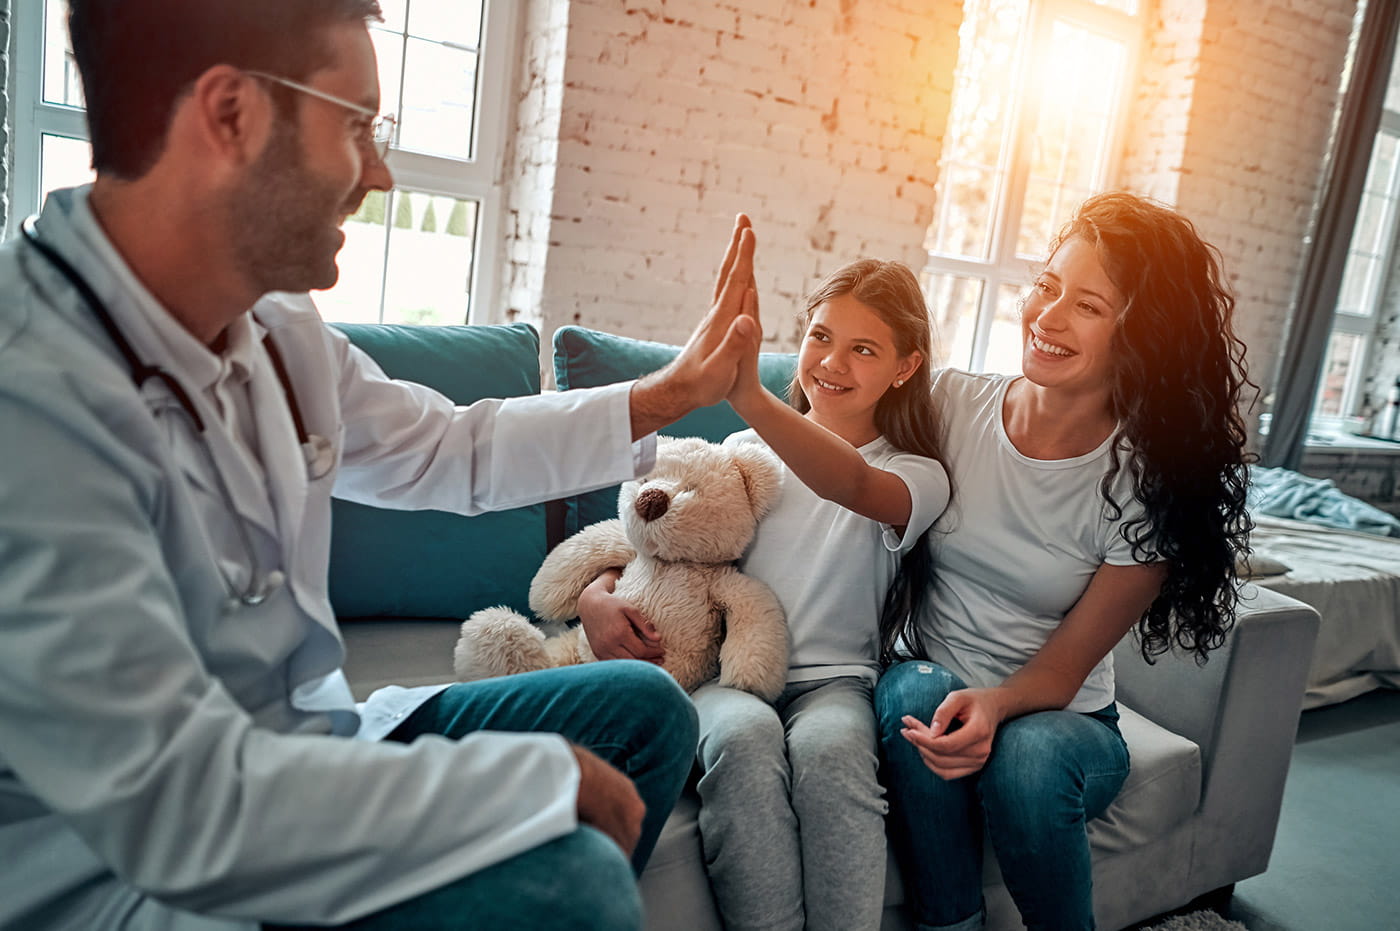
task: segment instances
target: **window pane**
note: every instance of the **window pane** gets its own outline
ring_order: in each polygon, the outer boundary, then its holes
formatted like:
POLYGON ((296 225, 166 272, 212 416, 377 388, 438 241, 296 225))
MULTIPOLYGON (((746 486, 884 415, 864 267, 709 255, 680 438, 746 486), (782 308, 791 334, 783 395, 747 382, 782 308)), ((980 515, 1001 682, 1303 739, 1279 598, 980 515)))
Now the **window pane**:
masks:
POLYGON ((1400 56, 1397 56, 1393 62, 1383 106, 1386 110, 1400 111, 1400 56))
POLYGON ((460 3, 455 0, 416 0, 410 4, 385 5, 385 22, 371 29, 378 58, 383 109, 397 113, 399 128, 395 146, 421 153, 459 159, 474 158, 478 66, 482 24, 481 1, 460 3))
POLYGON ((44 133, 41 138, 40 188, 41 199, 55 189, 77 186, 92 181, 94 176, 91 166, 91 149, 87 141, 44 133))
POLYGON ((66 3, 62 0, 45 0, 45 29, 43 63, 43 98, 45 102, 82 108, 84 104, 80 80, 70 47, 68 32, 66 25, 66 3))
POLYGON ((1036 99, 1032 105, 1033 132, 1029 175, 1016 249, 1019 256, 1031 258, 1041 256, 1049 240, 1083 199, 1102 187, 1108 160, 1112 117, 1124 87, 1127 49, 1121 41, 1097 34, 1079 26, 1057 20, 1052 26, 1050 45, 1041 58, 1046 64, 1033 82, 1036 99))
POLYGON ((1365 186, 1366 192, 1394 196, 1394 176, 1398 138, 1385 132, 1379 132, 1375 141, 1372 158, 1368 168, 1365 186))
POLYGON ((406 42, 402 103, 399 114, 399 146, 406 149, 436 155, 466 159, 473 156, 473 131, 475 116, 477 53, 410 37, 406 42))
POLYGON ((362 323, 380 323, 384 277, 385 254, 392 214, 394 192, 370 191, 362 202, 358 210, 343 226, 346 240, 337 256, 337 264, 341 274, 334 288, 315 294, 315 301, 324 320, 335 322, 362 323))
POLYGON ((1371 256, 1379 256, 1383 250, 1381 238, 1388 205, 1386 198, 1368 193, 1362 196, 1349 250, 1371 256))
POLYGON ((478 202, 415 192, 400 192, 394 212, 392 230, 390 235, 383 319, 387 323, 422 324, 464 324, 469 320, 478 202))
POLYGON ((1019 286, 1004 284, 998 288, 996 311, 989 335, 986 355, 981 371, 1009 374, 1021 373, 1022 353, 1021 318, 1020 309, 1025 289, 1019 286))
POLYGON ((315 297, 324 319, 335 322, 379 322, 413 324, 460 324, 468 322, 476 236, 478 202, 397 189, 391 193, 371 192, 345 226, 346 241, 337 259, 341 275, 335 287, 315 297))
POLYGON ((1336 312, 1368 317, 1372 315, 1373 310, 1370 296, 1373 292, 1380 269, 1380 263, 1376 258, 1352 251, 1348 256, 1343 275, 1336 312))
POLYGON ((440 41, 475 51, 480 47, 482 23, 482 0, 413 0, 410 13, 409 31, 411 35, 440 41))
POLYGON ((936 215, 926 243, 929 252, 979 259, 988 257, 994 215, 1004 172, 998 169, 1011 127, 1020 36, 1027 18, 1027 0, 969 0, 964 5, 964 19, 959 33, 960 49, 954 80, 953 100, 936 191, 936 215))
POLYGON ((1346 416, 1349 412, 1343 407, 1350 404, 1350 384, 1361 361, 1361 354, 1366 341, 1362 335, 1351 333, 1333 333, 1330 340, 1318 397, 1316 413, 1325 416, 1346 416))
POLYGON ((980 279, 926 272, 923 277, 923 287, 934 328, 936 367, 951 366, 966 369, 970 368, 973 341, 984 282, 980 279))
POLYGON ((377 58, 381 97, 380 110, 398 115, 403 109, 401 88, 404 37, 401 32, 391 32, 375 26, 370 32, 377 58))

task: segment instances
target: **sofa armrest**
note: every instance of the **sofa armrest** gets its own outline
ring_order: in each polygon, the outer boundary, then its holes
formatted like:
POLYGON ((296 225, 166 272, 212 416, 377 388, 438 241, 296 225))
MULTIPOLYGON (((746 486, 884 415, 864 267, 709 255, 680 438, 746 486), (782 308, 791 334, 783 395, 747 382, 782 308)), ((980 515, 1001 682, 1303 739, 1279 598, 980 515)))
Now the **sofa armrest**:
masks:
POLYGON ((1187 656, 1168 654, 1149 665, 1141 659, 1134 638, 1128 638, 1114 651, 1119 695, 1125 704, 1162 726, 1197 743, 1202 753, 1203 781, 1200 811, 1207 835, 1198 838, 1197 850, 1218 841, 1238 850, 1243 839, 1247 849, 1240 855, 1254 873, 1267 866, 1320 618, 1314 609, 1292 598, 1252 585, 1245 585, 1236 624, 1223 647, 1213 653, 1204 668, 1187 656))

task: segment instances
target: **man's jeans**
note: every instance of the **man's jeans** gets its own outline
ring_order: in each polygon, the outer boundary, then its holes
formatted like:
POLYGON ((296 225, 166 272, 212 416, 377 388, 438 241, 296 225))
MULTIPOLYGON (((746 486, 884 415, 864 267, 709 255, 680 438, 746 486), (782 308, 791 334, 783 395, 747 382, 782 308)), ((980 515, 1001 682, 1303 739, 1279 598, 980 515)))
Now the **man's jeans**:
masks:
POLYGON ((387 739, 408 743, 421 734, 440 734, 456 739, 478 730, 558 733, 598 754, 632 778, 647 808, 640 839, 630 864, 612 839, 588 826, 430 892, 342 926, 356 931, 490 929, 521 931, 641 928, 642 912, 634 874, 640 873, 681 790, 694 759, 697 737, 696 713, 685 693, 659 667, 635 661, 610 661, 454 685, 416 710, 387 739))
POLYGON ((947 693, 967 686, 956 675, 933 662, 913 661, 893 666, 878 683, 875 702, 890 809, 889 829, 919 929, 977 929, 985 921, 982 894, 983 831, 990 840, 1008 889, 1028 929, 1093 929, 1090 853, 1085 824, 1112 803, 1129 771, 1128 751, 1118 729, 1115 705, 1091 714, 1057 711, 1038 712, 1005 722, 997 732, 989 760, 979 773, 947 782, 926 767, 914 746, 901 736, 902 715, 912 715, 927 723, 947 693))

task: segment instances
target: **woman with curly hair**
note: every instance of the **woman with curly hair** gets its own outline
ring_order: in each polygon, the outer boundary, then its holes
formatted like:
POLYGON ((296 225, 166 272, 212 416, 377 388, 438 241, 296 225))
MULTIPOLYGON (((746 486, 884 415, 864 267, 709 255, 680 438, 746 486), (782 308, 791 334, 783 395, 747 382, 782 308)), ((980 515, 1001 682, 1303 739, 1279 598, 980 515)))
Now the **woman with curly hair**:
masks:
POLYGON ((918 616, 904 618, 903 641, 917 658, 893 665, 878 683, 876 702, 891 810, 890 829, 919 928, 980 928, 985 917, 981 878, 984 831, 1027 928, 1092 928, 1091 865, 1086 825, 1115 798, 1129 770, 1128 752, 1118 729, 1111 650, 1136 625, 1144 657, 1178 646, 1204 661, 1233 625, 1236 596, 1234 556, 1247 545, 1245 431, 1237 406, 1244 385, 1244 346, 1231 332, 1232 299, 1224 287, 1217 254, 1178 213, 1136 196, 1114 192, 1089 199, 1051 245, 1050 256, 1022 307, 1022 376, 939 372, 932 394, 947 432, 943 446, 956 495, 932 534, 937 578, 918 616))

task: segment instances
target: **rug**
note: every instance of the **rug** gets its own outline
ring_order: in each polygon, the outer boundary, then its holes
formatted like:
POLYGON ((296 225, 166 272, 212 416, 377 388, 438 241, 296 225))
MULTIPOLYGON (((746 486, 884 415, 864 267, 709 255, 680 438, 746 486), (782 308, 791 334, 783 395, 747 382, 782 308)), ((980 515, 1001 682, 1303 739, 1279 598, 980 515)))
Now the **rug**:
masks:
POLYGON ((1207 909, 1169 918, 1161 922, 1147 927, 1144 931, 1246 931, 1246 926, 1239 922, 1226 919, 1213 911, 1207 909))

